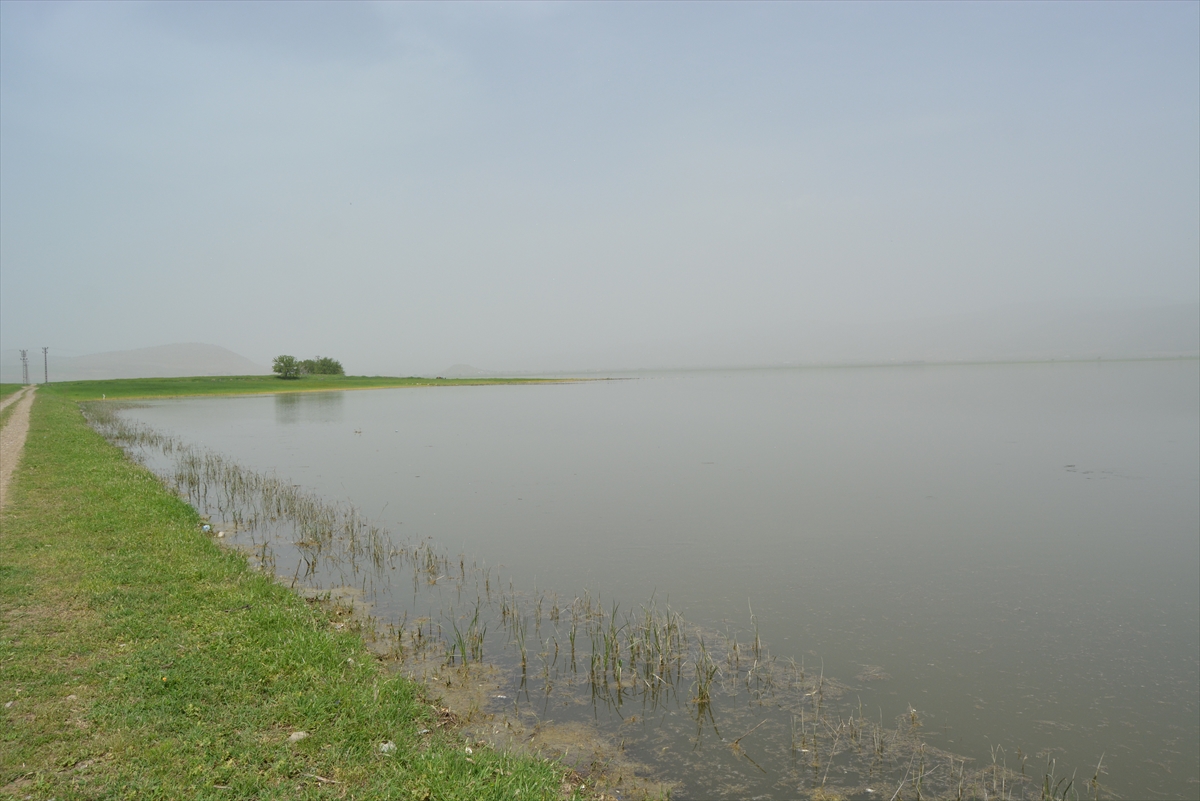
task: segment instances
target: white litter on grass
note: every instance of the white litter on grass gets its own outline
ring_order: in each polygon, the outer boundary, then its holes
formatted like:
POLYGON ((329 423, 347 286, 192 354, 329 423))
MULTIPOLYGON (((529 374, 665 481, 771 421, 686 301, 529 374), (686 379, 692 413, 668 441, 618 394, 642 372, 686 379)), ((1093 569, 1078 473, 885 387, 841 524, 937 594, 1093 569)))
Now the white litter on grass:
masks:
POLYGON ((297 731, 292 733, 289 737, 289 742, 294 743, 298 742, 310 736, 306 731, 297 731))
POLYGON ((379 750, 381 753, 388 754, 394 753, 396 749, 395 743, 391 741, 387 741, 379 745, 379 750))

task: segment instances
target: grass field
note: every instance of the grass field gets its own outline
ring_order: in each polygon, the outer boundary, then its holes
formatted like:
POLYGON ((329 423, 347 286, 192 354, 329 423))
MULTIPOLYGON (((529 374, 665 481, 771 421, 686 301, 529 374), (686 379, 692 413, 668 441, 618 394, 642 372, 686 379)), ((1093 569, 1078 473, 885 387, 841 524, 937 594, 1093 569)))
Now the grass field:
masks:
POLYGON ((22 385, 15 383, 0 383, 0 400, 14 393, 20 389, 22 385))
POLYGON ((284 380, 274 376, 217 376, 202 377, 121 379, 63 382, 53 384, 55 392, 76 401, 107 399, 125 399, 198 395, 225 395, 390 388, 394 387, 549 383, 561 383, 562 379, 510 378, 437 379, 414 377, 320 376, 306 376, 296 379, 284 380))
POLYGON ((88 427, 72 398, 80 389, 52 384, 39 389, 26 446, 2 520, 0 573, 0 795, 37 798, 243 798, 548 799, 564 797, 564 771, 553 763, 468 746, 413 683, 385 673, 356 635, 333 630, 325 611, 248 568, 243 557, 220 549, 201 532, 197 513, 88 427))

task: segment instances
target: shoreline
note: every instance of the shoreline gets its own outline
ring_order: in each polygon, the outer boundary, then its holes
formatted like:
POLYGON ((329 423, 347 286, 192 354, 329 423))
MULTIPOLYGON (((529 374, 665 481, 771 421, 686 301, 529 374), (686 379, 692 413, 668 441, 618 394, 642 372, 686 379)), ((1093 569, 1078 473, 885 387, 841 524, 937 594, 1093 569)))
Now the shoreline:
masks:
POLYGON ((367 377, 363 376, 315 377, 310 376, 298 379, 281 379, 275 376, 200 376, 172 378, 109 379, 51 383, 56 392, 76 402, 110 400, 142 400, 155 398, 208 397, 231 397, 243 395, 267 395, 421 387, 534 385, 559 385, 601 380, 592 378, 492 378, 434 379, 415 377, 367 377))
POLYGON ((346 792, 378 796, 405 790, 417 798, 584 798, 568 771, 554 763, 464 744, 462 736, 411 681, 386 674, 358 634, 337 630, 328 613, 248 566, 245 557, 220 548, 200 531, 199 514, 87 425, 75 402, 43 390, 33 408, 29 439, 3 515, 4 535, 0 540, 3 672, 0 679, 5 725, 0 727, 0 788, 6 793, 27 792, 35 797, 97 795, 135 788, 154 797, 269 797, 326 798, 346 792))

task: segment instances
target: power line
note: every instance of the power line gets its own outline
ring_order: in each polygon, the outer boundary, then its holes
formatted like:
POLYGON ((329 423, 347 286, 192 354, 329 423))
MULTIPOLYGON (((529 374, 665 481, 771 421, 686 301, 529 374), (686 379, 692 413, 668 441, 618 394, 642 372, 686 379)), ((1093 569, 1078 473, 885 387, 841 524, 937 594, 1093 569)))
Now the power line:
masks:
POLYGON ((42 348, 43 352, 44 360, 44 381, 47 385, 49 383, 48 378, 48 346, 42 348))
POLYGON ((28 362, 27 349, 20 349, 23 377, 22 382, 24 386, 29 384, 28 362))

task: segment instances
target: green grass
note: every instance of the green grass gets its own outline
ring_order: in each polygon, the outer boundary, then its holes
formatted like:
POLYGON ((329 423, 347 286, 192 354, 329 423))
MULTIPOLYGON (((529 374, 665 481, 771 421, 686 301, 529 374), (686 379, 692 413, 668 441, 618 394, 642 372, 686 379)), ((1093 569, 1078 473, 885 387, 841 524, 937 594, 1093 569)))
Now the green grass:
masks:
POLYGON ((3 399, 19 390, 23 385, 16 383, 0 383, 0 399, 3 399))
POLYGON ((499 378, 442 379, 413 377, 323 376, 315 375, 286 380, 273 376, 235 376, 123 379, 64 382, 53 384, 55 391, 73 400, 123 399, 202 395, 226 395, 386 388, 411 386, 555 383, 562 379, 499 378))
POLYGON ((88 427, 77 406, 57 384, 39 389, 26 446, 0 525, 0 793, 37 798, 278 798, 513 799, 562 797, 563 772, 556 764, 475 747, 472 755, 453 729, 438 726, 438 716, 415 684, 385 672, 356 635, 333 630, 324 611, 248 568, 242 556, 221 550, 200 532, 197 513, 88 427), (388 740, 397 746, 390 756, 378 750, 388 740), (311 736, 289 743, 297 730, 311 736))

